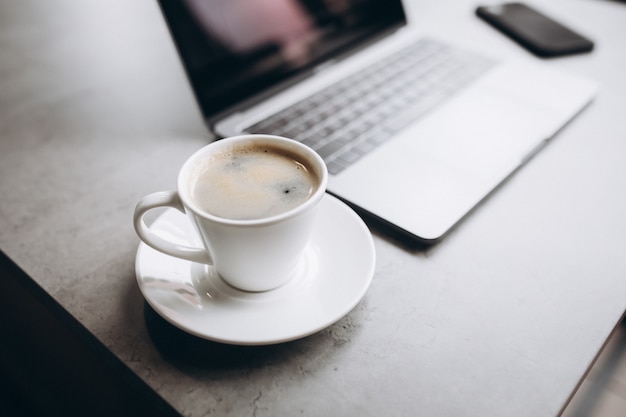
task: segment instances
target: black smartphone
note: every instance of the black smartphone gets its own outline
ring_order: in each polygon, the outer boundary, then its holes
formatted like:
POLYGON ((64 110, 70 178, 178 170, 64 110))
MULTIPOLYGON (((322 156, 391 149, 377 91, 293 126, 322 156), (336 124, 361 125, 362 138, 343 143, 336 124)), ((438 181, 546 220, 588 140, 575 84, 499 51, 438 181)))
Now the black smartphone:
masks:
POLYGON ((520 44, 533 53, 541 57, 552 57, 587 52, 593 49, 593 42, 584 36, 578 33, 538 11, 522 3, 506 3, 501 5, 481 6, 476 9, 476 14, 481 18, 520 44))

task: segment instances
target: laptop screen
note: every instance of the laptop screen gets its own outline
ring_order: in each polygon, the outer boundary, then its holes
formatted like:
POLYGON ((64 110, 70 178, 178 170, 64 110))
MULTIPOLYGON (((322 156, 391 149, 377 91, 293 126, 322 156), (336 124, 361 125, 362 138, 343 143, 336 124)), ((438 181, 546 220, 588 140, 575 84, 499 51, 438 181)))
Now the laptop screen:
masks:
POLYGON ((327 59, 342 53, 388 31, 405 24, 405 17, 401 0, 158 0, 182 59, 204 115, 208 118, 242 101, 265 91, 277 84, 304 74, 327 59))

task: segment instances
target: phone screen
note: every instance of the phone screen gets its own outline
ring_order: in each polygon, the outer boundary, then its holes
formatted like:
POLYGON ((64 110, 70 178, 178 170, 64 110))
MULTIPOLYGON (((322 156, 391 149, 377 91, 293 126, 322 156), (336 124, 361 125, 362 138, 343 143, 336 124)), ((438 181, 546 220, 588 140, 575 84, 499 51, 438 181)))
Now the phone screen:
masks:
POLYGON ((593 42, 587 38, 540 12, 522 3, 507 3, 500 5, 478 7, 476 11, 477 15, 535 54, 542 57, 557 56, 591 51, 593 47, 593 42))

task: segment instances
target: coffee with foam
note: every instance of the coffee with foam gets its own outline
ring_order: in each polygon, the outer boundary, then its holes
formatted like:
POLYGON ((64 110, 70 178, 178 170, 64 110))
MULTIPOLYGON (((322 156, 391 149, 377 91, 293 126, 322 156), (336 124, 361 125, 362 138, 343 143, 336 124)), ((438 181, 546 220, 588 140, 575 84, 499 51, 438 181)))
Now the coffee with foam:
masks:
POLYGON ((250 220, 271 217, 288 211, 300 205, 308 199, 319 186, 319 180, 313 170, 295 156, 283 150, 268 146, 254 145, 230 150, 226 152, 213 154, 199 164, 197 174, 191 188, 191 197, 202 210, 219 217, 237 220, 250 220))

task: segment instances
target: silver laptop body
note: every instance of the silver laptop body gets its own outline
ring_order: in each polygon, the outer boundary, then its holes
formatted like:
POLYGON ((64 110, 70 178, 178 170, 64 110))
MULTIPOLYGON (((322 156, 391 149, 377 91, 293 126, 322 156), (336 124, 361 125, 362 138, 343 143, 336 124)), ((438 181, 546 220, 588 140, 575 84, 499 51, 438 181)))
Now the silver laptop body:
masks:
POLYGON ((401 1, 367 0, 355 3, 365 10, 335 5, 339 10, 327 10, 334 2, 283 0, 257 1, 252 9, 238 8, 239 1, 223 2, 216 0, 159 0, 208 125, 220 138, 245 133, 272 133, 303 140, 323 155, 331 172, 328 191, 409 236, 428 243, 437 242, 497 186, 539 150, 551 138, 593 98, 596 88, 593 82, 527 62, 504 62, 424 37, 406 24, 401 1), (220 48, 207 50, 222 57, 223 49, 245 56, 223 65, 244 68, 238 79, 223 82, 232 74, 210 70, 213 62, 187 46, 203 42, 220 48), (380 114, 352 120, 347 101, 354 102, 365 112, 375 107, 380 114), (341 88, 336 109, 319 110, 331 100, 324 92, 341 88), (445 85, 443 90, 420 95, 430 81, 445 85), (443 78, 426 71, 438 66, 456 77, 443 78), (361 39, 352 39, 372 28, 368 20, 385 23, 361 39), (393 85, 392 91, 370 92, 371 85, 393 85), (263 27, 240 33, 235 26, 250 28, 259 19, 263 27), (407 76, 413 87, 403 87, 398 81, 407 76), (315 114, 310 117, 304 114, 310 107, 315 114), (355 142, 346 141, 354 132, 355 142), (289 21, 286 28, 278 23, 289 21))

